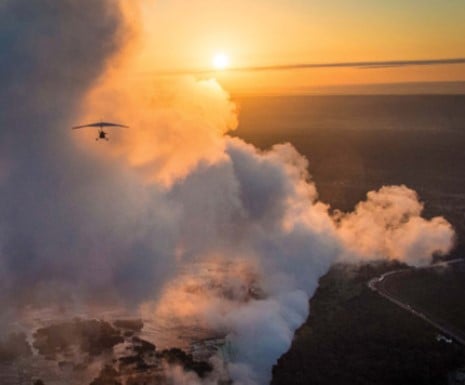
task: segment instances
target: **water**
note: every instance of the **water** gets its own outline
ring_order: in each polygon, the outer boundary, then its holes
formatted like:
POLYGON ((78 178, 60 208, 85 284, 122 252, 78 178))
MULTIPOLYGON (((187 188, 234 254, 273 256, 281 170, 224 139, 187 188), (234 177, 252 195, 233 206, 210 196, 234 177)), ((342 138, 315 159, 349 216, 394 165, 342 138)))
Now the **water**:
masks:
MULTIPOLYGON (((77 318, 84 320, 102 320, 112 324, 117 320, 141 319, 144 325, 142 330, 135 335, 156 345, 157 351, 177 347, 193 355, 194 360, 206 361, 224 345, 225 333, 207 329, 194 317, 180 318, 173 312, 158 309, 154 304, 147 303, 137 309, 129 310, 123 306, 111 305, 79 305, 73 304, 23 308, 16 316, 8 328, 12 332, 23 332, 29 344, 33 346, 35 332, 41 328, 71 321, 77 318)), ((80 385, 90 383, 98 374, 101 368, 106 364, 112 365, 119 358, 133 355, 131 348, 131 337, 125 338, 124 343, 117 344, 112 350, 95 357, 81 351, 77 345, 56 354, 54 358, 43 356, 34 348, 32 357, 25 357, 12 363, 0 363, 0 385, 32 384, 34 380, 41 378, 46 385, 80 385), (83 367, 76 371, 76 365, 83 367)), ((217 289, 218 275, 223 272, 225 266, 209 262, 182 268, 179 272, 177 282, 184 282, 184 276, 196 279, 197 288, 201 291, 213 286, 217 289)), ((180 285, 179 290, 189 290, 180 285)), ((179 304, 170 304, 175 309, 179 304)), ((189 284, 192 290, 192 279, 189 284)))

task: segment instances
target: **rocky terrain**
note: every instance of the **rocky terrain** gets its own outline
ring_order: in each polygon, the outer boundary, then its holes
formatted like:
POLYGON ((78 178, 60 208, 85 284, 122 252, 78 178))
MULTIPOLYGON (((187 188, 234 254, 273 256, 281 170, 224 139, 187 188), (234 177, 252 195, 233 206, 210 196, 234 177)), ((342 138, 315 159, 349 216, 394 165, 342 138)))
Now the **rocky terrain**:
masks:
POLYGON ((141 320, 117 320, 110 322, 101 320, 76 318, 72 320, 53 324, 34 331, 32 345, 28 342, 25 334, 11 334, 0 342, 0 378, 2 385, 17 384, 70 384, 109 385, 126 384, 130 385, 143 384, 163 384, 167 382, 165 372, 167 367, 179 367, 185 372, 191 372, 202 379, 214 369, 209 362, 194 359, 193 355, 177 348, 159 350, 153 343, 140 337, 140 333, 144 325, 141 320))

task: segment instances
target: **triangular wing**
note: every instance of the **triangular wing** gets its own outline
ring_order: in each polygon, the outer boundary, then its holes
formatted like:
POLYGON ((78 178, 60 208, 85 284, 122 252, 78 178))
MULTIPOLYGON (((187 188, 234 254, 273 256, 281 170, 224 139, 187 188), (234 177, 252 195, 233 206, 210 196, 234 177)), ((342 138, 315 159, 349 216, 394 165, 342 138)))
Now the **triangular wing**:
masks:
POLYGON ((100 122, 100 126, 109 127, 115 127, 128 128, 130 127, 125 125, 113 123, 107 122, 100 122))
POLYGON ((72 129, 77 129, 89 127, 100 127, 100 124, 98 123, 94 123, 90 124, 77 126, 72 127, 72 129))

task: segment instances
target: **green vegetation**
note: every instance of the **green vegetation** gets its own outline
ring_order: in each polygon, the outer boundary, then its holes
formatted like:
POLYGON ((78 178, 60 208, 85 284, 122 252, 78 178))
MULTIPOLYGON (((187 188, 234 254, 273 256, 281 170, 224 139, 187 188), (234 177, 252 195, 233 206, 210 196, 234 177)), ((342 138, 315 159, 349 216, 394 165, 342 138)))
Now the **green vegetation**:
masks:
POLYGON ((443 384, 447 383, 447 373, 465 363, 465 349, 459 346, 435 341, 436 331, 427 324, 389 302, 367 287, 366 282, 371 278, 399 266, 384 263, 374 266, 367 265, 358 267, 336 266, 320 280, 320 286, 310 303, 311 314, 306 322, 297 332, 290 350, 281 358, 273 369, 273 385, 311 384, 316 385, 337 385, 364 384, 368 385, 443 384))
POLYGON ((465 306, 463 306, 463 293, 465 293, 465 263, 459 263, 446 268, 439 267, 434 269, 420 270, 413 270, 401 276, 394 276, 385 282, 385 287, 390 293, 417 308, 441 320, 462 331, 465 331, 465 306))

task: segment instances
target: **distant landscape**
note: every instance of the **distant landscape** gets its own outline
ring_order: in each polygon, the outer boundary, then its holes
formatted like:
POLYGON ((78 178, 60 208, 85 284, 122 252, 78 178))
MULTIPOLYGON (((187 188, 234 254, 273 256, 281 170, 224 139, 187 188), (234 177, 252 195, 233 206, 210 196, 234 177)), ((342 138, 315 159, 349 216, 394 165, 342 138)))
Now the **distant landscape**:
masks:
MULTIPOLYGON (((309 159, 309 171, 317 186, 321 200, 330 204, 332 209, 348 211, 371 190, 392 184, 404 184, 416 190, 424 203, 426 216, 444 215, 453 225, 457 234, 456 248, 449 257, 465 256, 465 181, 462 170, 465 159, 465 95, 431 95, 403 96, 308 96, 245 98, 239 101, 241 116, 240 125, 235 134, 263 149, 281 142, 290 142, 309 159)), ((465 348, 436 341, 437 331, 426 323, 397 307, 367 288, 365 283, 372 277, 399 267, 394 264, 378 264, 357 267, 336 266, 320 280, 320 286, 310 303, 310 316, 296 334, 292 347, 279 361, 273 371, 273 385, 306 384, 444 384, 456 369, 465 366, 465 348)), ((409 274, 408 278, 394 281, 389 288, 399 296, 464 330, 463 297, 465 271, 459 268, 442 270, 420 270, 409 274)))
MULTIPOLYGON (((336 266, 320 280, 320 286, 310 303, 310 316, 304 325, 297 331, 291 349, 279 359, 273 370, 273 385, 307 384, 326 385, 361 384, 371 385, 406 384, 447 384, 448 377, 465 364, 465 347, 436 340, 438 332, 426 323, 403 310, 368 289, 366 285, 366 281, 382 272, 401 267, 395 264, 378 264, 362 266, 355 268, 347 266, 336 266)), ((460 306, 460 301, 455 305, 460 306)))
POLYGON ((309 161, 309 171, 317 186, 321 200, 340 210, 350 211, 357 202, 363 199, 368 191, 392 184, 404 184, 417 191, 425 206, 426 216, 444 215, 454 226, 458 235, 458 245, 463 251, 465 232, 465 179, 462 174, 465 161, 465 95, 384 95, 348 96, 295 96, 251 97, 239 99, 240 113, 240 124, 234 134, 265 150, 276 143, 291 142, 309 161))

